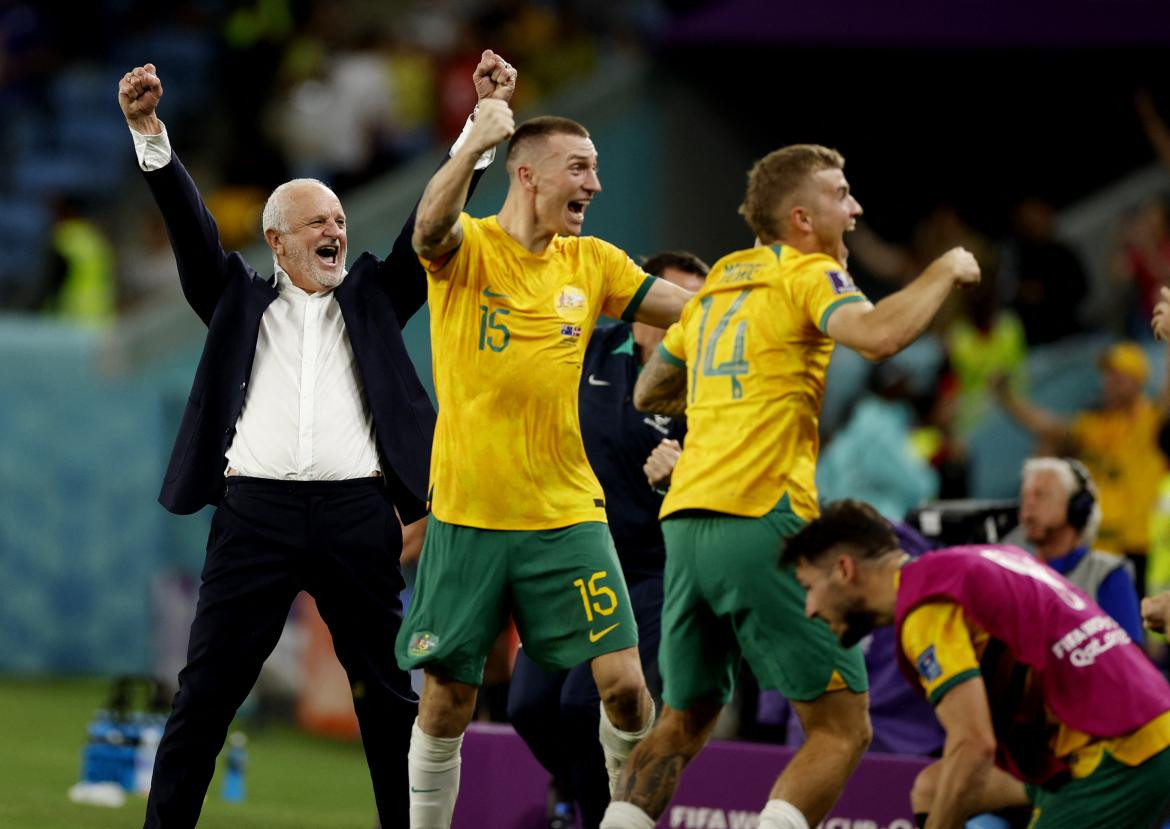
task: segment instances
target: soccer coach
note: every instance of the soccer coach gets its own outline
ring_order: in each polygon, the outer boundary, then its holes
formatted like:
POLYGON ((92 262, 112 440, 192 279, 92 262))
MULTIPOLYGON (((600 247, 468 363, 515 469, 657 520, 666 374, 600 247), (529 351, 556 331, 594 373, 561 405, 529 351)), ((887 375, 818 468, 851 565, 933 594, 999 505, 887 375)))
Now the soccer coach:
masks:
MULTIPOLYGON (((152 63, 125 74, 117 92, 149 188, 164 217, 186 299, 209 330, 159 500, 171 512, 187 514, 216 503, 185 667, 157 755, 144 825, 172 829, 195 826, 229 724, 281 634, 292 600, 301 589, 313 594, 350 681, 381 823, 390 828, 407 825, 407 749, 418 703, 406 673, 397 667, 392 646, 401 621, 400 529, 395 509, 405 523, 422 517, 435 413, 405 349, 401 329, 426 299, 426 277, 411 247, 412 213, 385 261, 366 252, 346 271, 346 217, 337 196, 321 182, 300 178, 277 187, 264 208, 263 229, 274 258, 275 275, 264 278, 236 253, 224 253, 216 225, 155 114, 163 87, 152 63)), ((511 99, 516 71, 489 49, 472 76, 480 98, 511 99)))

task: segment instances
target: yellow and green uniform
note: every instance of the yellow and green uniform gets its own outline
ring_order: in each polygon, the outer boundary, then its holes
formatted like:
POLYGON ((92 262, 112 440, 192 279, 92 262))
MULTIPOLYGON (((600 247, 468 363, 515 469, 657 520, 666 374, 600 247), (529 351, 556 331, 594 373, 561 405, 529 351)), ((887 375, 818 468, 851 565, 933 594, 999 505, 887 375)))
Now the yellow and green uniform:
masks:
POLYGON ((844 303, 866 301, 841 264, 824 254, 803 254, 791 247, 776 245, 735 252, 719 260, 658 349, 662 358, 686 371, 688 437, 662 508, 667 551, 661 660, 665 700, 676 709, 701 700, 727 701, 739 654, 747 658, 763 687, 780 690, 794 700, 810 700, 835 687, 866 688, 863 660, 857 648, 843 651, 825 625, 803 615, 804 594, 791 573, 776 567, 782 541, 818 514, 815 481, 819 418, 826 372, 835 342, 824 332, 830 317, 844 303))
MULTIPOLYGON (((1093 822, 1094 826, 1122 828, 1149 824, 1146 813, 1158 814, 1166 799, 1165 777, 1170 768, 1170 711, 1129 733, 1116 738, 1100 739, 1060 723, 1047 708, 1049 749, 1068 765, 1072 780, 1053 790, 1031 784, 1027 788, 1035 810, 1030 826, 1048 829, 1083 826, 1086 813, 1100 816, 1102 822, 1093 822)), ((952 688, 966 680, 982 678, 981 661, 990 641, 989 635, 965 615, 959 604, 947 601, 931 601, 913 609, 902 624, 900 646, 909 662, 917 667, 920 682, 930 702, 936 706, 952 688)))
POLYGON ((439 261, 422 260, 427 269, 434 376, 439 411, 431 463, 431 513, 412 604, 397 643, 402 667, 434 663, 462 681, 477 684, 486 651, 508 611, 515 615, 526 652, 545 667, 568 667, 600 653, 636 644, 636 628, 614 549, 606 528, 603 491, 587 460, 579 428, 577 391, 587 342, 601 313, 630 320, 654 280, 616 247, 593 237, 556 236, 540 254, 527 251, 501 228, 495 217, 480 219, 461 214, 462 244, 439 261))

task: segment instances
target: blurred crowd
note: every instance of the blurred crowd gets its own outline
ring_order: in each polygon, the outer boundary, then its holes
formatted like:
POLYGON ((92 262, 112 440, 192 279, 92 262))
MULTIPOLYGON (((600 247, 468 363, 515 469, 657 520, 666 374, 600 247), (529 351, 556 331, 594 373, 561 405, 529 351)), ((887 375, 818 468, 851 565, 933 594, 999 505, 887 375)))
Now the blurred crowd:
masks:
POLYGON ((228 249, 255 243, 261 207, 272 187, 293 176, 320 177, 341 193, 458 134, 476 99, 467 81, 486 43, 524 67, 524 82, 513 103, 520 110, 586 76, 614 54, 632 48, 669 13, 670 3, 656 0, 601 5, 530 0, 398 0, 394 2, 299 0, 189 0, 166 4, 108 0, 86 5, 5 0, 0 5, 0 215, 17 249, 0 266, 0 308, 56 314, 84 325, 105 325, 118 313, 177 297, 178 283, 162 223, 140 189, 124 186, 134 172, 132 147, 113 97, 117 79, 132 66, 154 61, 167 79, 166 119, 183 139, 183 156, 197 174, 228 249))

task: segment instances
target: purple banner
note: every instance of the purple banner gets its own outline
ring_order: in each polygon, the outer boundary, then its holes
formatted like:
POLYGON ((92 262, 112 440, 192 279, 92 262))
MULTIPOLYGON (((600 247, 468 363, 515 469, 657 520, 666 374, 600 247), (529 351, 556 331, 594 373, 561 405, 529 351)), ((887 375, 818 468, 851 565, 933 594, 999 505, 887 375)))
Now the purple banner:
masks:
MULTIPOLYGON (((754 829, 773 782, 793 754, 792 749, 755 743, 712 741, 683 773, 678 792, 657 826, 664 829, 754 829)), ((461 790, 452 829, 545 829, 545 818, 548 776, 509 726, 473 724, 464 738, 461 790)), ((909 805, 909 791, 916 773, 929 761, 923 758, 866 754, 830 816, 822 823, 823 829, 916 829, 909 805)))

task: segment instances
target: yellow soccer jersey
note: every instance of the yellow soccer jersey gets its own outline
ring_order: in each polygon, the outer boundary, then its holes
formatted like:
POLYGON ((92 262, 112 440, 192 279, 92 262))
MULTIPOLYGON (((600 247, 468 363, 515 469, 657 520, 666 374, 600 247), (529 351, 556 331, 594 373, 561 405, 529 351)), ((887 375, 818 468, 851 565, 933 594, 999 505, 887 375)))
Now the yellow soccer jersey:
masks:
MULTIPOLYGON (((987 633, 968 619, 959 605, 951 602, 940 601, 921 604, 908 614, 902 625, 900 646, 908 660, 918 668, 920 682, 932 704, 937 705, 951 688, 966 680, 981 677, 979 662, 989 640, 987 633)), ((1048 721, 1057 726, 1050 747, 1054 754, 1068 763, 1073 777, 1086 777, 1096 769, 1106 751, 1125 765, 1138 765, 1170 745, 1170 712, 1166 712, 1143 726, 1122 736, 1109 739, 1095 739, 1090 735, 1065 726, 1048 711, 1048 721)))
POLYGON ((866 300, 840 263, 825 254, 803 254, 791 247, 776 245, 735 252, 719 260, 711 270, 704 287, 688 302, 679 321, 669 329, 658 353, 686 370, 688 435, 660 514, 664 517, 683 509, 702 509, 758 518, 771 510, 786 493, 792 510, 807 521, 818 516, 814 471, 819 444, 818 428, 826 371, 835 342, 823 331, 831 314, 844 303, 866 300))
POLYGON ((444 522, 485 529, 516 530, 552 529, 586 521, 606 521, 602 489, 586 458, 578 420, 578 388, 586 345, 600 314, 630 319, 654 280, 617 248, 594 237, 556 236, 544 253, 532 254, 505 233, 494 216, 480 219, 460 215, 464 241, 446 260, 422 262, 427 267, 434 380, 439 405, 430 476, 432 514, 444 522))

